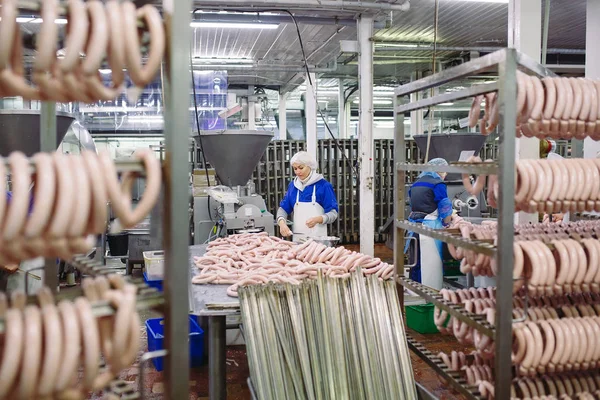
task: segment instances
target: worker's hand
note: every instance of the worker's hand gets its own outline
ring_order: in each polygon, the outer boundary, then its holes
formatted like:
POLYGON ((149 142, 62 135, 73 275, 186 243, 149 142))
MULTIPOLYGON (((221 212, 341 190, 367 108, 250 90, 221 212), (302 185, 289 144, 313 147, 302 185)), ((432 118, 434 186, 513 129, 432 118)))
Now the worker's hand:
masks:
POLYGON ((289 228, 286 222, 282 220, 279 223, 280 232, 282 236, 287 237, 292 236, 292 232, 289 228))
POLYGON ((312 228, 318 224, 322 224, 323 222, 323 217, 321 216, 317 216, 315 217, 309 218, 306 222, 307 227, 312 228))
POLYGON ((564 214, 562 213, 555 213, 557 214, 553 214, 552 217, 553 222, 562 222, 564 218, 564 214))

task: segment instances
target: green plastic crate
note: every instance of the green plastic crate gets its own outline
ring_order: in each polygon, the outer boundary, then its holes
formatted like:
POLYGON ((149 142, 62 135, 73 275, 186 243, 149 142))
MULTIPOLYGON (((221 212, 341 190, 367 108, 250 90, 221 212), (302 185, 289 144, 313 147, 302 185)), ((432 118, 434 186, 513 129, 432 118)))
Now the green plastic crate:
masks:
POLYGON ((406 318, 408 327, 422 334, 435 333, 439 332, 434 322, 434 310, 435 306, 429 303, 427 304, 410 306, 406 306, 406 318))

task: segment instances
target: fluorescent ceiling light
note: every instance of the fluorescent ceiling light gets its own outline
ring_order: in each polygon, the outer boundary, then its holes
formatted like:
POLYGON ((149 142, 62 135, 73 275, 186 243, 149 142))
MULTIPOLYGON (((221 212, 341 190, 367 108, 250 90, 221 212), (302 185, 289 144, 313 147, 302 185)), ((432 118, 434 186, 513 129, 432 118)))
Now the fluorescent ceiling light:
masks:
POLYGON ((444 102, 446 103, 441 103, 438 105, 443 106, 451 106, 455 103, 451 102, 444 102))
POLYGON ((254 60, 250 58, 224 58, 202 57, 194 57, 194 63, 211 64, 253 64, 254 60))
POLYGON ((416 48, 419 47, 419 44, 409 43, 375 43, 375 47, 402 47, 400 48, 407 47, 412 47, 416 48))
MULTIPOLYGON (((390 105, 394 102, 392 100, 380 99, 374 99, 373 102, 374 105, 390 105)), ((358 99, 353 101, 354 104, 358 104, 360 103, 358 99)))
POLYGON ((454 0, 452 1, 459 2, 457 1, 466 2, 473 2, 490 3, 507 3, 510 1, 508 0, 454 0))
POLYGON ((376 86, 378 87, 374 87, 373 90, 375 92, 394 92, 396 88, 392 87, 376 86))
POLYGON ((193 21, 190 23, 190 27, 197 28, 218 28, 241 29, 277 29, 280 24, 259 23, 253 23, 221 22, 197 21, 193 21))

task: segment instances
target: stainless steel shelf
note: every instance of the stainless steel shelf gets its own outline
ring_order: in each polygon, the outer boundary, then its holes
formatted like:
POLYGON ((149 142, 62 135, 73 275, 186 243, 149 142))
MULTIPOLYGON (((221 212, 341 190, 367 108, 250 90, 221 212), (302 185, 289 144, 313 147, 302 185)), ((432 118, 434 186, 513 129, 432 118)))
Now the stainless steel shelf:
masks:
POLYGON ((497 82, 493 82, 472 86, 464 90, 449 92, 436 96, 427 98, 414 102, 402 105, 398 105, 395 110, 397 114, 402 114, 413 111, 426 108, 448 102, 452 102, 472 97, 478 95, 497 91, 499 86, 497 82))
POLYGON ((493 339, 495 336, 495 328, 487 322, 484 316, 474 314, 468 312, 460 305, 446 302, 438 293, 427 287, 415 281, 405 278, 398 277, 397 282, 408 289, 418 294, 429 302, 434 304, 437 307, 449 313, 451 316, 456 318, 485 335, 493 339))
POLYGON ((477 387, 468 385, 465 379, 461 376, 459 371, 452 371, 445 365, 441 359, 433 354, 413 338, 407 335, 408 348, 426 363, 437 373, 445 379, 454 388, 469 399, 483 399, 477 387))
POLYGON ((397 163, 397 170, 408 171, 444 172, 451 173, 478 174, 483 175, 496 174, 498 170, 498 165, 495 163, 488 162, 490 163, 454 163, 448 166, 438 166, 425 164, 397 163))
MULTIPOLYGON (((407 84, 398 87, 395 91, 395 96, 402 96, 432 88, 463 78, 486 71, 497 69, 498 65, 506 61, 508 51, 513 49, 503 49, 475 59, 457 66, 407 84)), ((520 69, 542 76, 556 76, 556 74, 533 60, 532 58, 517 52, 516 55, 516 61, 520 69)))
POLYGON ((396 227, 399 228, 417 233, 421 235, 425 235, 462 248, 493 257, 496 255, 496 248, 491 244, 474 239, 466 239, 460 236, 448 233, 443 230, 437 230, 425 227, 422 225, 407 221, 396 221, 396 227))

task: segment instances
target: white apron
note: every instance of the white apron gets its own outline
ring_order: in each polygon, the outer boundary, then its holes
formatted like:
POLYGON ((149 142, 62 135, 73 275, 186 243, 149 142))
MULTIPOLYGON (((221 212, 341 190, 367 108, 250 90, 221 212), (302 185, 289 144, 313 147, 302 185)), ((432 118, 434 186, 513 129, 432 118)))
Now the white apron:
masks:
POLYGON ((298 191, 296 201, 293 212, 293 225, 292 229, 293 235, 293 241, 296 242, 307 237, 312 237, 327 236, 327 228, 326 224, 318 224, 311 228, 306 225, 307 220, 313 217, 324 215, 324 209, 316 200, 316 186, 313 186, 313 190, 311 202, 299 202, 299 195, 300 191, 298 191))
MULTIPOLYGON (((420 247, 421 282, 424 285, 441 291, 443 283, 443 262, 440 253, 437 241, 434 239, 425 235, 419 235, 420 247)), ((439 220, 437 210, 432 213, 425 216, 423 225, 431 227, 434 227, 439 220)), ((440 229, 436 227, 433 229, 440 229)))

